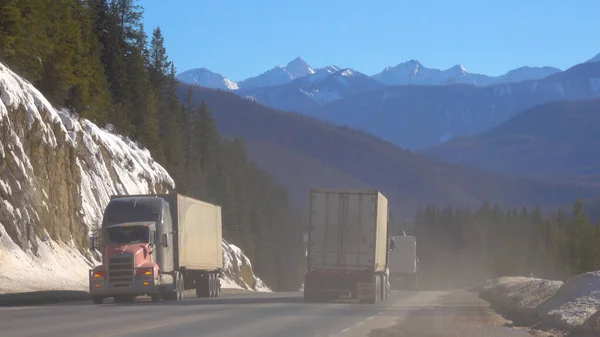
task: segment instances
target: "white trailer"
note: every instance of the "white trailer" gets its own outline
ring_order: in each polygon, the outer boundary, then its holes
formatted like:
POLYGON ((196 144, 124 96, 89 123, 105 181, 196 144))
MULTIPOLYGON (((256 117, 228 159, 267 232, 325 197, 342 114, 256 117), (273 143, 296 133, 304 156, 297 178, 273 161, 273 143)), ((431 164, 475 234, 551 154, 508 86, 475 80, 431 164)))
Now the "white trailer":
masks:
POLYGON ((332 190, 312 188, 310 194, 310 220, 308 240, 307 272, 305 277, 304 294, 305 300, 309 302, 333 299, 342 296, 353 298, 363 302, 375 303, 386 298, 388 293, 387 236, 388 216, 389 212, 387 199, 378 191, 332 190))
POLYGON ((389 261, 390 282, 394 287, 403 285, 407 288, 414 289, 418 289, 418 261, 416 248, 417 246, 415 237, 403 235, 391 237, 394 242, 394 250, 390 252, 389 261))

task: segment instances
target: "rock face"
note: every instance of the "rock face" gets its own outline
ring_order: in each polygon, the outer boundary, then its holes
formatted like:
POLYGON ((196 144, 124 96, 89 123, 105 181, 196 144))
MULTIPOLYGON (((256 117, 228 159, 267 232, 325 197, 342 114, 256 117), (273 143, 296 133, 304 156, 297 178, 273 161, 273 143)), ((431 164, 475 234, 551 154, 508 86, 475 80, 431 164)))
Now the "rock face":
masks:
POLYGON ((87 289, 87 269, 98 263, 87 247, 87 237, 100 223, 103 209, 113 194, 167 193, 174 190, 176 184, 165 169, 153 160, 148 150, 122 136, 114 134, 72 114, 68 111, 55 109, 39 91, 4 65, 0 63, 0 292, 54 289, 87 289))

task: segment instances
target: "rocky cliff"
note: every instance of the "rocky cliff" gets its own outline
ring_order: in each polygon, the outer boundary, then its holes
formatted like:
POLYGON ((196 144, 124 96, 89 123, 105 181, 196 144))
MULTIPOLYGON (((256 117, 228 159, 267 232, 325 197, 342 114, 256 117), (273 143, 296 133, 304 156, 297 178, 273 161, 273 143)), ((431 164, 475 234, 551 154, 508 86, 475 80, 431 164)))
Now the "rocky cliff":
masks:
MULTIPOLYGON (((55 289, 86 289, 88 270, 92 265, 99 263, 87 248, 87 237, 100 223, 103 209, 112 194, 166 193, 175 189, 174 181, 163 167, 153 160, 148 150, 127 138, 113 133, 73 114, 68 111, 54 108, 37 89, 0 63, 0 293, 21 291, 55 289)), ((244 263, 227 263, 225 286, 269 290, 262 282, 253 275, 250 262, 238 248, 223 241, 225 261, 240 261, 244 263), (251 276, 243 278, 243 269, 249 270, 251 276)))

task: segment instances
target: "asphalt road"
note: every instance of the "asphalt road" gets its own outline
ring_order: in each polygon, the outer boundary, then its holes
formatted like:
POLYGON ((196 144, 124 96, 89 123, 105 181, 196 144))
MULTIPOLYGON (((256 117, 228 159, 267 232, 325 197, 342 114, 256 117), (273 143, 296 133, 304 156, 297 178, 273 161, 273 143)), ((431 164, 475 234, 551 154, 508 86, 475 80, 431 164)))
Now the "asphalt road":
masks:
POLYGON ((179 302, 152 303, 142 298, 131 304, 121 304, 107 303, 99 306, 88 302, 25 307, 0 308, 0 336, 5 337, 43 336, 48 337, 89 336, 200 337, 287 337, 420 336, 531 336, 526 332, 500 326, 492 319, 485 318, 489 310, 474 294, 468 293, 453 295, 449 292, 393 292, 385 302, 377 305, 369 305, 349 303, 304 304, 300 293, 248 294, 224 294, 222 298, 198 299, 191 297, 179 302))

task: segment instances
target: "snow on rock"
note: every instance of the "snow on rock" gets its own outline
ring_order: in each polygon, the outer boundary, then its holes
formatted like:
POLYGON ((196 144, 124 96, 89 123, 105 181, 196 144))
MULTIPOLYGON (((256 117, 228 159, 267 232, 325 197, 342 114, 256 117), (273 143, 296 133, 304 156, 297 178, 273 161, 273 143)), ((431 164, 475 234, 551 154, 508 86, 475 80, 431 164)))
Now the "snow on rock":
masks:
POLYGON ((479 289, 480 295, 494 305, 517 315, 531 315, 536 317, 528 317, 529 320, 533 319, 540 321, 551 327, 574 331, 600 332, 600 271, 595 271, 574 276, 565 282, 523 277, 505 277, 486 281, 479 289))
POLYGON ((541 305, 539 308, 540 315, 566 329, 572 329, 580 326, 595 313, 600 309, 600 271, 595 271, 575 276, 566 281, 553 297, 541 305))
MULTIPOLYGON (((88 269, 98 263, 87 248, 87 238, 92 230, 98 227, 104 208, 113 194, 169 193, 175 187, 173 180, 165 169, 153 160, 148 150, 129 139, 99 127, 88 120, 80 119, 66 110, 55 109, 37 89, 0 63, 0 253, 0 293, 45 290, 86 290, 88 282, 88 269)), ((241 287, 269 291, 265 284, 253 275, 250 262, 239 249, 224 242, 227 261, 242 261, 225 271, 228 278, 222 287, 241 287), (237 275, 247 276, 238 281, 237 275)))
POLYGON ((221 281, 222 288, 233 288, 257 291, 260 292, 271 292, 271 289, 261 280, 254 275, 250 261, 239 247, 229 243, 224 238, 222 244, 225 276, 221 281))

